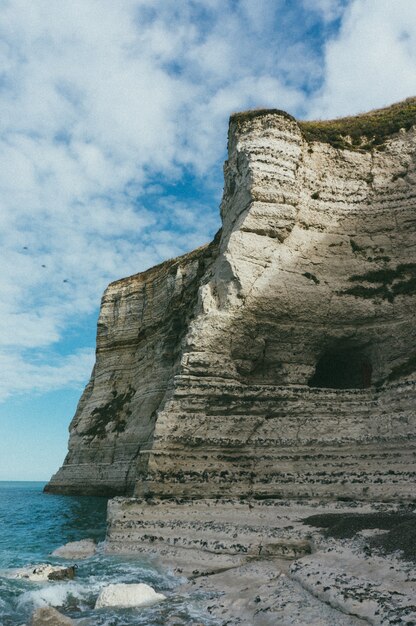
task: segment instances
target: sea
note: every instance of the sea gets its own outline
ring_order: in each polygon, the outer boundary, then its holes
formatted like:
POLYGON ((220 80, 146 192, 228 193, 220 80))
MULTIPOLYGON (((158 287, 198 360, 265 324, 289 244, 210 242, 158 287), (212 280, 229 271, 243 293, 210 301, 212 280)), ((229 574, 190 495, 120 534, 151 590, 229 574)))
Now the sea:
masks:
POLYGON ((182 626, 187 625, 218 626, 218 622, 210 618, 202 609, 203 595, 181 595, 177 587, 184 582, 170 571, 162 569, 153 563, 142 558, 129 558, 104 554, 107 502, 106 498, 61 496, 43 493, 44 482, 0 482, 0 626, 29 626, 32 613, 36 608, 49 605, 86 626, 182 626), (77 563, 76 576, 74 580, 58 582, 33 582, 9 577, 12 569, 45 563, 68 565, 73 562, 50 556, 53 550, 71 541, 92 538, 98 543, 97 555, 77 563), (109 583, 146 583, 167 596, 166 600, 152 607, 128 609, 93 609, 100 590, 109 583))

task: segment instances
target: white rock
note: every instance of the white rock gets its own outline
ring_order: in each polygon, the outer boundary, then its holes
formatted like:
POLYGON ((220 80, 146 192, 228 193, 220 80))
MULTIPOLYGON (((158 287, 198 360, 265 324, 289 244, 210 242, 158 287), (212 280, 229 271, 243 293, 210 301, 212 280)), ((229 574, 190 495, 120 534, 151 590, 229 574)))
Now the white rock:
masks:
POLYGON ((119 583, 109 585, 101 591, 95 606, 96 609, 109 606, 128 607, 150 606, 166 599, 164 595, 156 592, 152 587, 144 583, 130 584, 119 583))
POLYGON ((93 539, 84 539, 82 540, 68 543, 58 548, 52 552, 52 556, 64 558, 69 559, 74 559, 79 560, 88 558, 94 555, 96 550, 96 545, 93 539))

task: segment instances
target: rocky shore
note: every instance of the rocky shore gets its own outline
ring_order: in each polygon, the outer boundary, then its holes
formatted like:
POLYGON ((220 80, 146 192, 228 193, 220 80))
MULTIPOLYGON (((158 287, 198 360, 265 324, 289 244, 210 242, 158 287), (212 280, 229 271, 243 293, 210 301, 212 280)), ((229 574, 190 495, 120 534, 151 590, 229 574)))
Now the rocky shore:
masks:
MULTIPOLYGON (((130 608, 136 612, 124 617, 130 623, 139 618, 140 611, 151 605, 167 602, 171 606, 163 619, 164 626, 381 626, 416 625, 416 513, 410 504, 400 506, 385 503, 274 501, 215 500, 203 502, 120 499, 110 503, 109 530, 105 548, 107 553, 139 556, 158 568, 171 570, 177 582, 163 594, 138 580, 102 586, 95 603, 95 610, 130 608), (174 609, 175 605, 192 607, 198 617, 193 620, 174 609)), ((33 626, 96 626, 97 613, 92 616, 81 609, 70 617, 53 607, 44 606, 35 610, 29 623, 33 626)), ((72 581, 75 566, 45 565, 8 572, 9 577, 35 581, 43 580, 53 587, 57 580, 72 581)), ((55 550, 68 561, 94 557, 94 542, 83 540, 55 550)))
POLYGON ((384 503, 265 501, 218 500, 212 501, 145 501, 138 499, 117 499, 110 502, 107 550, 113 553, 140 553, 173 569, 176 574, 189 578, 177 592, 196 598, 216 624, 256 626, 327 626, 416 624, 416 567, 413 559, 416 542, 416 515, 408 504, 402 507, 384 503))

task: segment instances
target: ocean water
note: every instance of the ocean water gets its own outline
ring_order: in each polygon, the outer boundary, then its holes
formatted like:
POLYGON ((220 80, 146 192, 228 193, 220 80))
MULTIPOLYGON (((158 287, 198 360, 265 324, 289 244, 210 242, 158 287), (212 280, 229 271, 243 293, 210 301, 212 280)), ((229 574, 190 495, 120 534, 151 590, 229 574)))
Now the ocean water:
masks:
POLYGON ((82 626, 176 626, 202 624, 206 626, 217 626, 218 622, 212 620, 201 608, 202 596, 185 596, 178 593, 178 587, 182 581, 166 570, 159 569, 152 563, 139 558, 129 558, 105 555, 101 544, 105 536, 106 514, 106 498, 58 496, 41 492, 45 483, 33 482, 0 482, 0 626, 19 626, 30 623, 30 617, 35 608, 47 605, 54 606, 63 613, 82 622, 82 626), (79 561, 75 579, 71 581, 37 583, 10 577, 10 569, 43 563, 69 565, 73 562, 49 556, 54 549, 70 541, 76 541, 84 538, 94 538, 99 544, 98 554, 84 561, 79 561), (93 609, 100 590, 106 585, 115 582, 134 583, 145 582, 167 596, 167 600, 153 607, 130 609, 93 609))

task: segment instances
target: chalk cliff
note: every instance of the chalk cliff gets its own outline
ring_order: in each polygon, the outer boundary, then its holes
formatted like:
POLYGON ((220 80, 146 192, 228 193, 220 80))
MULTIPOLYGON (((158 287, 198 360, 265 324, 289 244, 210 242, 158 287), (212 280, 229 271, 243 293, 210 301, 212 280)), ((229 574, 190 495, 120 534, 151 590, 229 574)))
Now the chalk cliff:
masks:
POLYGON ((213 243, 140 274, 112 283, 104 293, 98 325, 96 364, 70 427, 69 451, 63 466, 52 478, 46 489, 55 493, 112 494, 261 498, 314 497, 390 500, 415 498, 416 282, 416 100, 410 100, 390 108, 335 122, 299 122, 280 110, 262 110, 233 115, 230 120, 224 192, 221 208, 222 228, 213 243))

